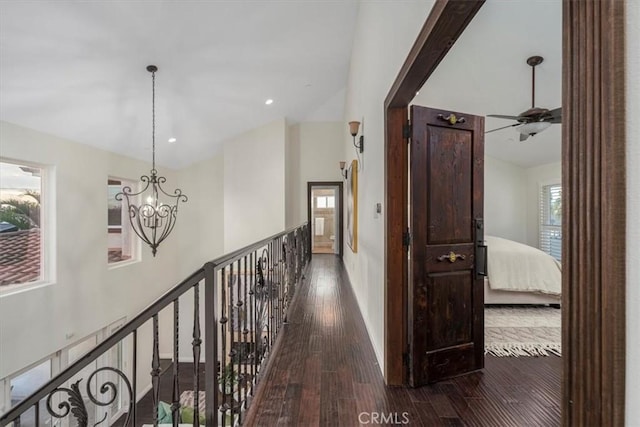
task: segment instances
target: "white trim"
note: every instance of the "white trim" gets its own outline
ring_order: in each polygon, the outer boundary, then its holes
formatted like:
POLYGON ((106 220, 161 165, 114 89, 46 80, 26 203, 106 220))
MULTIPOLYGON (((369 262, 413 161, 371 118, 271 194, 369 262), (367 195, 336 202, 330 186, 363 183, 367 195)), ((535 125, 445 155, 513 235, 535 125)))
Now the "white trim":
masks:
POLYGON ((56 284, 56 282, 41 280, 37 281, 30 282, 24 283, 19 283, 8 285, 3 285, 0 289, 0 299, 7 296, 20 294, 20 293, 37 289, 56 284))
POLYGON ((152 386, 151 381, 149 384, 136 394, 136 402, 137 403, 148 393, 152 390, 152 386))
MULTIPOLYGON (((110 270, 114 270, 131 265, 136 264, 141 262, 141 259, 134 259, 132 255, 132 258, 130 259, 112 263, 108 263, 108 267, 107 268, 110 272, 110 270)), ((139 242, 139 239, 135 239, 138 240, 139 242)))
POLYGON ((28 291, 56 283, 56 201, 57 197, 53 196, 56 190, 55 172, 56 166, 6 157, 0 157, 0 162, 11 164, 17 166, 25 166, 40 169, 40 228, 40 276, 38 280, 25 283, 18 283, 7 285, 0 287, 0 297, 17 294, 24 291, 28 291))
MULTIPOLYGON (((142 260, 141 241, 131 228, 130 224, 125 222, 126 212, 123 210, 121 225, 117 226, 110 226, 107 219, 107 230, 120 228, 122 232, 121 234, 131 241, 130 242, 128 250, 131 254, 131 258, 126 260, 110 263, 107 256, 107 264, 108 270, 119 267, 123 267, 131 265, 141 261, 142 260)), ((140 179, 124 178, 111 175, 107 175, 107 196, 109 187, 115 187, 117 186, 108 184, 109 180, 120 181, 120 189, 124 186, 129 186, 133 192, 138 192, 140 189, 140 179)), ((126 252, 123 247, 123 253, 126 252)), ((107 204, 107 211, 108 209, 108 202, 107 204)), ((109 249, 107 244, 107 251, 109 249)), ((139 199, 135 202, 138 203, 139 199)))

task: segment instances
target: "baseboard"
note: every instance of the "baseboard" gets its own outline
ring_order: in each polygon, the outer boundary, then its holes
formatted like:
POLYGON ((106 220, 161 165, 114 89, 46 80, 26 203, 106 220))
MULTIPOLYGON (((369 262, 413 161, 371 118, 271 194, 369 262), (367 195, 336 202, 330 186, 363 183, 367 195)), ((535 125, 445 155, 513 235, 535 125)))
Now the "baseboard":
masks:
POLYGON ((374 339, 371 333, 371 328, 369 324, 368 318, 364 316, 364 313, 362 305, 354 289, 350 278, 349 271, 346 267, 343 259, 341 259, 342 268, 343 268, 346 274, 347 283, 355 299, 359 309, 361 317, 365 326, 366 331, 373 348, 380 369, 383 376, 384 376, 384 358, 374 339))
POLYGON ((136 396, 136 403, 140 401, 144 396, 152 390, 152 385, 150 382, 146 387, 141 390, 143 391, 138 392, 136 396))

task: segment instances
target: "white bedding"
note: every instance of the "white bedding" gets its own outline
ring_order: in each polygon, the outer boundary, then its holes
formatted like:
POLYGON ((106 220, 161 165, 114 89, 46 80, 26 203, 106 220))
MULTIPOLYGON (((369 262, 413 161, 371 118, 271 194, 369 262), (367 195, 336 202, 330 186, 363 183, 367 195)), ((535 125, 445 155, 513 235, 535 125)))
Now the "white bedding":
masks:
POLYGON ((555 295, 561 295, 561 265, 554 258, 538 249, 513 241, 492 236, 485 236, 488 249, 488 276, 491 289, 513 291, 536 292, 555 295))

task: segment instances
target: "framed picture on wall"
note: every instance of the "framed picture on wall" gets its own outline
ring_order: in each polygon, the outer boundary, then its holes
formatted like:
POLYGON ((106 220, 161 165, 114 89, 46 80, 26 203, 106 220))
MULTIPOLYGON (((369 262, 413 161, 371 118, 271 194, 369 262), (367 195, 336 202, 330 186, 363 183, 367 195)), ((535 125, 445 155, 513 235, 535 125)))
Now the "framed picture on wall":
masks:
POLYGON ((357 253, 357 221, 358 215, 357 204, 358 166, 357 160, 353 160, 348 171, 346 190, 346 202, 347 214, 346 216, 347 242, 353 253, 357 253))

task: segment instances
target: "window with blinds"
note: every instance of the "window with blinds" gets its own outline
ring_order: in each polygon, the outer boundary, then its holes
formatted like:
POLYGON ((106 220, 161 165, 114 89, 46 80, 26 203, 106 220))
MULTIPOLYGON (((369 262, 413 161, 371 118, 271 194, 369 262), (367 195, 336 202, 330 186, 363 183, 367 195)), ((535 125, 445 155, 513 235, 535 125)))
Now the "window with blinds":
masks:
POLYGON ((540 201, 540 226, 539 230, 540 234, 540 249, 549 254, 559 261, 561 260, 562 234, 562 188, 560 184, 554 184, 550 185, 546 185, 541 188, 540 201))

